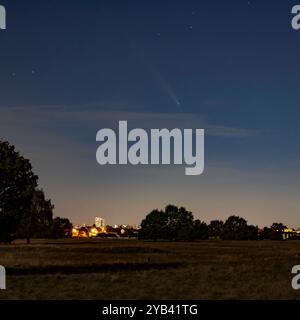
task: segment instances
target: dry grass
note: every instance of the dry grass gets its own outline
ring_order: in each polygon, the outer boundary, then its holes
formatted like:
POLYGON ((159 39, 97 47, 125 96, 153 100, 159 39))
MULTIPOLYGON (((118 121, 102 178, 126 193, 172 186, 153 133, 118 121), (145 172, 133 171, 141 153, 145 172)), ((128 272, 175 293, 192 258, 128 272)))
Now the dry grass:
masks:
POLYGON ((0 246, 0 265, 7 267, 7 291, 0 291, 0 299, 296 299, 300 298, 300 292, 291 289, 291 269, 293 265, 300 264, 300 241, 276 242, 267 241, 253 242, 208 241, 188 243, 148 242, 132 240, 103 240, 93 240, 37 241, 28 246, 19 242, 9 246, 0 246))

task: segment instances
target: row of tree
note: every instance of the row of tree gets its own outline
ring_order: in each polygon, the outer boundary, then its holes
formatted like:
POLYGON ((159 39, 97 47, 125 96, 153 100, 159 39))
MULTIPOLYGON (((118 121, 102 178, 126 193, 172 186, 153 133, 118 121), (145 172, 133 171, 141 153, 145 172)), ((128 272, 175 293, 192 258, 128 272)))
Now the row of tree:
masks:
POLYGON ((14 238, 26 238, 28 243, 32 237, 40 237, 45 238, 66 236, 72 227, 70 220, 57 217, 53 220, 53 211, 54 207, 49 199, 46 198, 43 190, 38 188, 38 176, 33 173, 30 161, 21 156, 12 145, 5 141, 0 141, 0 242, 10 243, 14 238))
MULTIPOLYGON (((57 238, 66 237, 71 235, 72 225, 68 219, 60 218, 53 218, 53 211, 54 207, 49 199, 46 198, 43 190, 38 187, 38 176, 33 173, 30 161, 21 156, 12 145, 5 141, 0 141, 0 242, 10 242, 16 238, 26 238, 28 243, 31 238, 57 238)), ((194 220, 193 214, 182 207, 179 208, 170 204, 163 210, 155 210, 148 214, 141 224, 141 229, 139 232, 139 239, 150 239, 155 240, 162 239, 174 241, 179 240, 204 240, 210 238, 218 238, 228 240, 282 239, 282 231, 286 228, 283 224, 277 223, 273 224, 270 228, 264 228, 260 233, 257 226, 248 225, 246 220, 237 216, 230 216, 225 222, 218 220, 211 221, 209 225, 199 220, 194 220)))
POLYGON ((275 223, 269 228, 264 228, 261 233, 257 226, 249 225, 245 219, 238 216, 232 215, 224 222, 220 220, 214 220, 207 224, 205 222, 198 220, 194 220, 193 214, 182 207, 179 208, 173 205, 169 205, 163 210, 154 210, 145 217, 141 224, 141 229, 139 232, 139 238, 146 240, 157 240, 182 241, 205 240, 210 238, 228 240, 247 240, 270 239, 274 240, 278 239, 282 239, 282 233, 285 227, 282 223, 275 223))

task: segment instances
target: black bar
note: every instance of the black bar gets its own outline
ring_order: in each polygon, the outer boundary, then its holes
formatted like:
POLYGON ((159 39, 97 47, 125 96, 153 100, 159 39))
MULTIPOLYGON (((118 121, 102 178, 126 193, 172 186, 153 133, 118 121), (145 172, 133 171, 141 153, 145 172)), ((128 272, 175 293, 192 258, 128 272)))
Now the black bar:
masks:
POLYGON ((289 314, 297 314, 300 307, 300 302, 296 301, 228 301, 224 300, 216 301, 189 301, 167 300, 169 301, 157 300, 142 301, 134 300, 117 300, 97 301, 83 300, 79 301, 76 300, 72 301, 0 301, 0 319, 4 319, 4 314, 6 319, 19 319, 20 317, 24 319, 67 319, 127 319, 214 319, 222 316, 231 319, 242 319, 246 318, 260 319, 263 317, 269 317, 273 315, 285 319, 288 311, 289 314), (134 309, 134 313, 130 312, 134 309))

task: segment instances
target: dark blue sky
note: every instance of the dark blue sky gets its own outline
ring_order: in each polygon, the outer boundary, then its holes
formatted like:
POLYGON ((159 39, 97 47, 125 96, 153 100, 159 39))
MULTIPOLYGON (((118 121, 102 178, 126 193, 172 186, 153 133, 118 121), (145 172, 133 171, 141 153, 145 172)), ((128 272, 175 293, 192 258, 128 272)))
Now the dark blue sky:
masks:
POLYGON ((95 215, 103 215, 110 223, 125 222, 138 223, 147 211, 172 202, 185 205, 201 218, 208 220, 234 213, 242 215, 254 224, 267 224, 277 220, 300 227, 298 192, 299 188, 300 153, 298 125, 299 117, 300 32, 291 29, 291 10, 296 1, 241 0, 215 1, 127 1, 40 0, 36 1, 0 0, 7 10, 7 30, 0 33, 0 135, 16 144, 19 150, 31 158, 43 186, 56 205, 56 214, 68 216, 76 222, 90 222, 95 215), (134 126, 151 128, 176 126, 206 129, 206 168, 204 176, 191 178, 183 176, 182 168, 110 168, 97 166, 95 159, 95 136, 98 129, 113 126, 124 117, 134 126))

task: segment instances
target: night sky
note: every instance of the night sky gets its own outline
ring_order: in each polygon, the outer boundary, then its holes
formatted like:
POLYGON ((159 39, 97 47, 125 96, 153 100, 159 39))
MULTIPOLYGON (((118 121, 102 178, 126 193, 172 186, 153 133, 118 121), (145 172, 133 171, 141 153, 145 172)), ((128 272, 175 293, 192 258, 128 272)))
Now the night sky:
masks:
POLYGON ((108 224, 137 223, 152 209, 161 208, 170 203, 185 207, 193 212, 196 217, 206 221, 218 218, 225 219, 232 214, 243 216, 251 223, 262 226, 278 221, 293 227, 300 227, 299 205, 300 171, 299 119, 300 89, 300 32, 291 28, 291 10, 296 1, 239 0, 155 1, 30 0, 0 0, 7 10, 7 30, 0 32, 0 136, 14 144, 23 155, 30 158, 42 187, 55 204, 55 215, 68 217, 75 223, 93 223, 94 216, 103 216, 108 224), (98 129, 116 127, 119 120, 127 120, 131 128, 202 128, 206 129, 205 148, 205 170, 202 176, 185 176, 183 166, 98 166, 95 157, 97 146, 95 139, 98 129))

